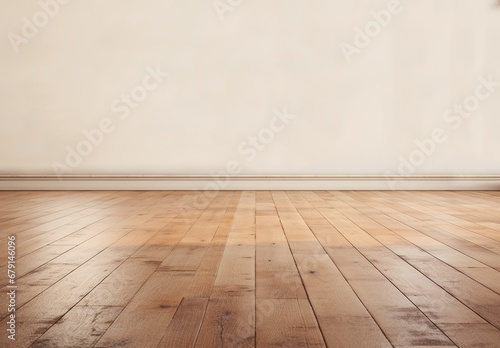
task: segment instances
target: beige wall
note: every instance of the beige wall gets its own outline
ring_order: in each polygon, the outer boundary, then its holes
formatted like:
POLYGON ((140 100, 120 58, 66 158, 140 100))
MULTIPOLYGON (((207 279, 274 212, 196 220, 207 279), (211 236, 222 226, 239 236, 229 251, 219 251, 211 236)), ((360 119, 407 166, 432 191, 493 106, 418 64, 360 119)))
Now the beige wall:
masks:
POLYGON ((500 174, 500 86, 490 87, 484 80, 500 81, 500 9, 493 0, 401 0, 400 4, 376 0, 242 0, 201 1, 177 0, 116 0, 16 1, 1 1, 0 30, 5 37, 0 42, 0 174, 54 174, 54 164, 64 174, 209 174, 238 167, 243 174, 500 174), (447 110, 466 101, 474 110, 465 118, 447 110), (252 146, 247 137, 256 135, 269 143, 252 146), (85 141, 84 129, 92 134, 95 144, 85 141), (120 96, 135 93, 129 105, 120 96), (375 24, 374 10, 383 25, 375 24), (83 155, 67 154, 79 149, 83 155), (366 29, 371 38, 362 37, 366 29))

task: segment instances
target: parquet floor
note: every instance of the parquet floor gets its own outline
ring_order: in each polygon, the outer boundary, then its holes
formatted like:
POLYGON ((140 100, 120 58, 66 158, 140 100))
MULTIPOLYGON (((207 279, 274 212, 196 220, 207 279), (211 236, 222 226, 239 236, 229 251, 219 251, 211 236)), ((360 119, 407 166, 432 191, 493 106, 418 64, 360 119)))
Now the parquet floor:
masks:
POLYGON ((181 191, 76 191, 33 192, 0 192, 0 347, 392 347, 456 346, 463 347, 500 347, 500 192, 464 191, 222 191, 207 198, 201 192, 181 191), (16 236, 16 341, 8 340, 7 324, 8 316, 7 237, 16 236))

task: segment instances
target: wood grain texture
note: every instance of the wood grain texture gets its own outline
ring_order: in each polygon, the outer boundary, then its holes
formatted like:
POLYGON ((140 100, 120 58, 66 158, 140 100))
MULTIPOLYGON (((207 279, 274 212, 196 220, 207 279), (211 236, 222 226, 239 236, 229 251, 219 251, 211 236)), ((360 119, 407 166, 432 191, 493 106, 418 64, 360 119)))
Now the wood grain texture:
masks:
MULTIPOLYGON (((0 338, 1 347, 316 347, 496 347, 500 341, 500 192, 379 191, 233 191, 209 192, 175 191, 24 192, 0 191, 0 269, 5 270, 8 235, 16 234, 17 341, 9 341, 3 329, 0 338)), ((7 322, 7 277, 0 276, 0 321, 7 322)))

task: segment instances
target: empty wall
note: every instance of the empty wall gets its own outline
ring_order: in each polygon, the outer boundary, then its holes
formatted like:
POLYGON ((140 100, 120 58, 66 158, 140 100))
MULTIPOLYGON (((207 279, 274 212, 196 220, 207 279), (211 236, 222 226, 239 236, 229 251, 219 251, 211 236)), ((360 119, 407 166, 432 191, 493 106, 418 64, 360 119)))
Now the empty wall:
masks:
POLYGON ((493 0, 452 0, 386 1, 372 0, 292 1, 239 0, 203 1, 143 0, 1 2, 0 29, 4 38, 0 42, 0 174, 211 174, 222 171, 244 174, 500 174, 500 39, 500 9, 493 0))

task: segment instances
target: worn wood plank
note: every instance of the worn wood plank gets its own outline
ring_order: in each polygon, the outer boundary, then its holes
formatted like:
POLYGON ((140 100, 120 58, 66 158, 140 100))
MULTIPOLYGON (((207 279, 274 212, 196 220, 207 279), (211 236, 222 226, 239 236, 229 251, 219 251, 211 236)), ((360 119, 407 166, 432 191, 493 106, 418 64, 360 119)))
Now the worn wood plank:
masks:
POLYGON ((192 347, 195 345, 201 325, 202 321, 204 317, 208 302, 208 298, 183 298, 183 299, 165 332, 162 339, 157 347, 185 348, 192 347))
POLYGON ((286 238, 282 229, 280 221, 277 216, 259 216, 256 220, 256 297, 264 299, 291 298, 306 298, 306 294, 286 238))
POLYGON ((308 299, 257 299, 256 305, 257 309, 256 328, 257 347, 326 347, 325 343, 308 299))
POLYGON ((244 191, 241 195, 235 214, 224 252, 211 295, 205 318, 202 324, 196 346, 203 347, 215 347, 219 346, 238 347, 255 347, 255 192, 244 191))
POLYGON ((99 340, 94 347, 156 347, 160 342, 164 333, 175 314, 178 307, 181 302, 185 292, 193 278, 194 272, 162 271, 154 273, 144 284, 143 286, 99 340))
POLYGON ((93 306, 77 306, 73 310, 58 321, 29 347, 37 348, 86 347, 92 347, 108 328, 109 326, 121 311, 123 307, 111 306, 107 305, 103 306, 91 305, 93 306))

